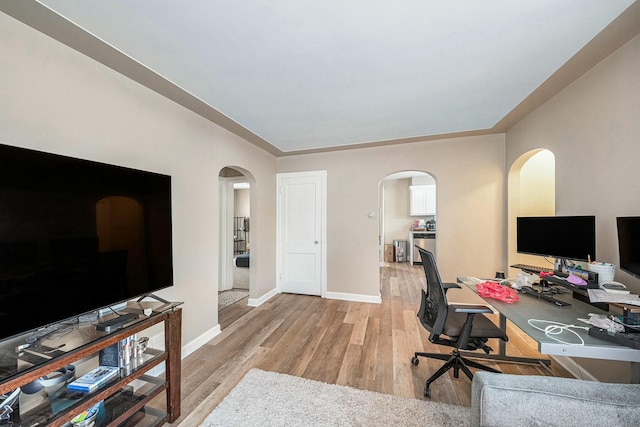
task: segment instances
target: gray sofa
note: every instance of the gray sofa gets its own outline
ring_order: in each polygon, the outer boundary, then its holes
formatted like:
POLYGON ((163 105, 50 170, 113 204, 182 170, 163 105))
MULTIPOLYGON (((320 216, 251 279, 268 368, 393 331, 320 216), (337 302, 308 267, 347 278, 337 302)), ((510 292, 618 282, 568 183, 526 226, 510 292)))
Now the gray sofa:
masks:
POLYGON ((640 426, 640 384, 612 384, 573 379, 539 376, 497 374, 483 371, 474 373, 472 388, 471 426, 560 426, 564 427, 573 426, 587 427, 592 426, 640 426))

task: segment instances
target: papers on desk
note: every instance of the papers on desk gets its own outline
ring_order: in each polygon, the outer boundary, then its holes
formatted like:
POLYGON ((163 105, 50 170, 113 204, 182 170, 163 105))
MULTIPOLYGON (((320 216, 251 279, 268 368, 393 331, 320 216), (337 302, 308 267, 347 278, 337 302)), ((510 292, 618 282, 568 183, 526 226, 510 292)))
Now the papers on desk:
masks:
POLYGON ((627 304, 640 306, 640 300, 639 295, 635 294, 624 294, 614 293, 608 292, 602 289, 587 289, 590 301, 592 302, 615 303, 627 304))

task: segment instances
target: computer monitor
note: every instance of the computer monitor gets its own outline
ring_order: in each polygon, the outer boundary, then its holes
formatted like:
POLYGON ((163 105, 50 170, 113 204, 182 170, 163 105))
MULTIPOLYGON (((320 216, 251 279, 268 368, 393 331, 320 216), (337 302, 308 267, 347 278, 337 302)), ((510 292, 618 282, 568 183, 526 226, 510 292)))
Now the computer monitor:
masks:
POLYGON ((581 261, 587 261, 591 259, 596 259, 596 235, 595 216, 540 216, 536 217, 517 217, 517 253, 581 261))
POLYGON ((620 269, 632 275, 637 278, 640 278, 640 217, 616 217, 617 226, 619 255, 620 260, 619 265, 620 269))

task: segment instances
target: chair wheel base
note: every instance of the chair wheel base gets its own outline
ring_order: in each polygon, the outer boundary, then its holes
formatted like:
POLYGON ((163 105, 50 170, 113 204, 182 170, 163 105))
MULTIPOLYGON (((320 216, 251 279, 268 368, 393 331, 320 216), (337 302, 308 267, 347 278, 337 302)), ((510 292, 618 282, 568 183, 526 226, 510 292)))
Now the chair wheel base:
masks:
POLYGON ((424 393, 424 397, 426 398, 430 398, 431 396, 431 392, 429 387, 425 387, 424 393))
POLYGON ((415 356, 411 358, 411 363, 413 366, 417 366, 419 364, 419 360, 418 357, 415 356))

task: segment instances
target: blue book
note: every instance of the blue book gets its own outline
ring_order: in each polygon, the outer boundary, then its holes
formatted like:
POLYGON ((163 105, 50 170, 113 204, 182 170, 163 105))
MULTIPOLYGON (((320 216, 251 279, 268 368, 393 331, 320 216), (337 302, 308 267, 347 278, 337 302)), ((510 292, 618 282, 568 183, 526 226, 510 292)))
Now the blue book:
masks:
POLYGON ((120 370, 118 367, 104 366, 100 366, 75 380, 67 385, 67 389, 70 391, 91 392, 108 382, 111 379, 118 375, 120 370))

